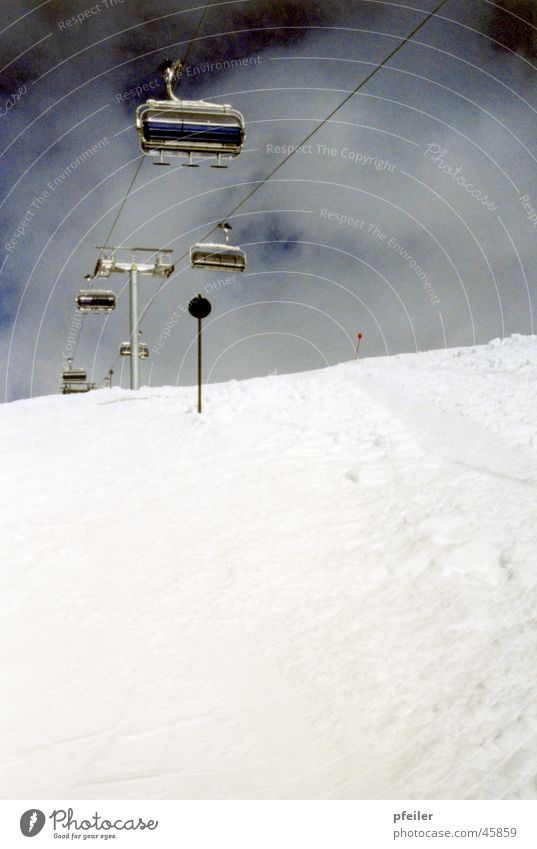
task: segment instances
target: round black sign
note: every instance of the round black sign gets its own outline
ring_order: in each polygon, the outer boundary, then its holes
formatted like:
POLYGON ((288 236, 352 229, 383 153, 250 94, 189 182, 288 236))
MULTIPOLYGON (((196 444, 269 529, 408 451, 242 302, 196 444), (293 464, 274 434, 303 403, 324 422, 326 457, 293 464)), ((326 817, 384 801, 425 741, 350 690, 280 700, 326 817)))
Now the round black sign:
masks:
POLYGON ((204 319, 210 314, 212 307, 210 302, 200 294, 191 300, 188 306, 189 313, 195 318, 200 319, 204 319))

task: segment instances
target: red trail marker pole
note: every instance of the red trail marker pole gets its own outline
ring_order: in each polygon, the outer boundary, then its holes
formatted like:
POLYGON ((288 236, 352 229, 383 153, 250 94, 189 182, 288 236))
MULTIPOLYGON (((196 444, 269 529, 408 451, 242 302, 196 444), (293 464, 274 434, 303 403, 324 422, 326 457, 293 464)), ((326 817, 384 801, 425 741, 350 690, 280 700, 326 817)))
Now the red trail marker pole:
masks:
POLYGON ((363 337, 363 333, 357 333, 356 335, 357 341, 356 346, 355 359, 359 359, 359 353, 360 343, 363 337))

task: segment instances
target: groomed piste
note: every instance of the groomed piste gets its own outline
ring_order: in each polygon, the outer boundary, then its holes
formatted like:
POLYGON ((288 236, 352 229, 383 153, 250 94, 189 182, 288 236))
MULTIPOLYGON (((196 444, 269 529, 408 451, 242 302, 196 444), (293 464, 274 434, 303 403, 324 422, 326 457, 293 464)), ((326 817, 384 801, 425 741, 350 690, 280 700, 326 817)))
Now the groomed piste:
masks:
POLYGON ((4 405, 2 415, 3 524, 1 539, 2 714, 0 791, 5 798, 134 799, 229 798, 446 799, 536 798, 537 708, 534 685, 536 662, 537 337, 513 337, 483 346, 350 362, 320 371, 207 386, 203 415, 196 414, 194 387, 97 390, 84 396, 44 397, 4 405))

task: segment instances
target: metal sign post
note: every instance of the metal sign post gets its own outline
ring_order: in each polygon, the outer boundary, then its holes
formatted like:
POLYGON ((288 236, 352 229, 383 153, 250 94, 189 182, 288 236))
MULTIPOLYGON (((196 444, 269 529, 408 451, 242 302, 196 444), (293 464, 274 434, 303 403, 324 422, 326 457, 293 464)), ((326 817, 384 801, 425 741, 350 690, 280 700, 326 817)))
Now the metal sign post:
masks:
POLYGON ((198 317, 198 331, 197 335, 198 349, 198 413, 202 413, 202 319, 198 317))
POLYGON ((197 334, 198 350, 198 413, 202 413, 202 320, 210 314, 212 307, 210 302, 199 293, 198 296, 191 300, 188 306, 189 313, 198 320, 198 330, 197 334))

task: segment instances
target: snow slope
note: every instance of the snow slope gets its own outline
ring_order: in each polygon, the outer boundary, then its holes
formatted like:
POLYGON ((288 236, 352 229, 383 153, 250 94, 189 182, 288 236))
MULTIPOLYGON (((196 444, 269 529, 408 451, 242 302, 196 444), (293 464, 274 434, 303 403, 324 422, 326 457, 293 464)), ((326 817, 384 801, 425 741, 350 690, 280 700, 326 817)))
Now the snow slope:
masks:
POLYGON ((513 337, 482 347, 350 362, 322 371, 209 386, 204 415, 194 413, 195 389, 102 390, 83 397, 48 397, 5 405, 1 410, 3 502, 1 614, 2 673, 0 794, 13 798, 537 798, 537 746, 536 631, 537 337, 513 337))

